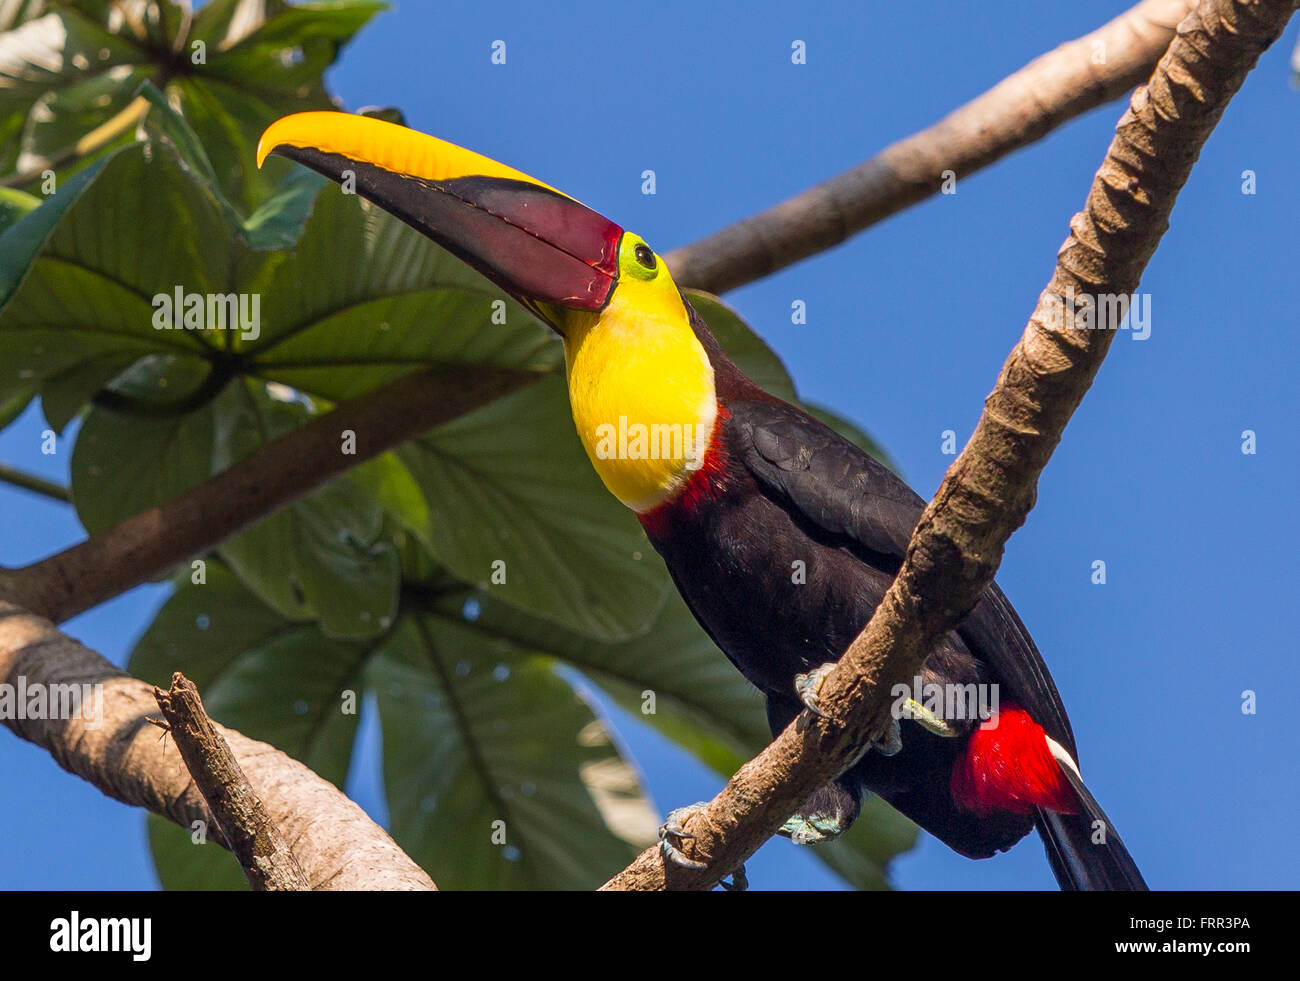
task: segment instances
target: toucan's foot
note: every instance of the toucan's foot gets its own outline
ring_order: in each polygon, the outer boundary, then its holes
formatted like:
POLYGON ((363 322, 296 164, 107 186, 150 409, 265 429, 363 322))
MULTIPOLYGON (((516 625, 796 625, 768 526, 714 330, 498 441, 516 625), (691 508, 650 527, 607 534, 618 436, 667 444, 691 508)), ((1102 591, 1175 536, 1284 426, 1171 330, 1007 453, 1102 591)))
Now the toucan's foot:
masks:
MULTIPOLYGON (((707 802, 696 802, 695 804, 675 809, 667 815, 664 823, 659 830, 660 850, 665 860, 684 868, 696 871, 706 869, 707 864, 686 857, 677 845, 678 841, 696 837, 685 829, 685 825, 695 815, 707 807, 707 802)), ((744 891, 749 887, 743 863, 730 874, 730 881, 720 880, 718 884, 726 891, 744 891)))
POLYGON ((913 720, 931 732, 941 737, 950 738, 958 735, 958 731, 940 716, 925 707, 914 699, 909 698, 901 707, 900 714, 902 718, 913 720))
POLYGON ((874 749, 879 755, 891 757, 902 751, 903 745, 900 727, 898 720, 891 718, 887 727, 870 745, 870 749, 874 749))
POLYGON ((839 837, 851 827, 860 812, 861 794, 840 782, 836 781, 819 788, 783 826, 778 833, 801 845, 813 845, 833 840, 839 837))
MULTIPOLYGON (((819 708, 818 699, 820 690, 831 670, 836 666, 836 662, 827 662, 809 672, 796 675, 795 682, 796 691, 805 708, 815 715, 823 718, 827 715, 819 708)), ((873 749, 883 756, 894 756, 902 749, 902 740, 898 720, 891 718, 884 731, 862 749, 862 754, 873 749)))
POLYGON ((746 875, 745 866, 742 864, 731 873, 730 880, 724 879, 719 881, 718 885, 727 891, 746 891, 749 884, 746 875))
POLYGON ((809 815, 796 814, 786 821, 778 833, 788 838, 796 844, 805 845, 817 844, 836 839, 847 830, 836 815, 816 813, 809 815))
POLYGON ((827 662, 809 672, 796 675, 795 680, 795 689, 801 701, 807 710, 819 717, 826 718, 825 714, 818 705, 818 696, 821 688, 826 678, 835 666, 835 662, 827 662))
POLYGON ((707 802, 696 802, 695 804, 675 809, 668 813, 664 823, 659 829, 660 852, 665 859, 683 868, 694 870, 704 870, 707 864, 687 858, 678 846, 678 842, 696 837, 685 829, 685 825, 695 814, 701 811, 707 806, 707 802))

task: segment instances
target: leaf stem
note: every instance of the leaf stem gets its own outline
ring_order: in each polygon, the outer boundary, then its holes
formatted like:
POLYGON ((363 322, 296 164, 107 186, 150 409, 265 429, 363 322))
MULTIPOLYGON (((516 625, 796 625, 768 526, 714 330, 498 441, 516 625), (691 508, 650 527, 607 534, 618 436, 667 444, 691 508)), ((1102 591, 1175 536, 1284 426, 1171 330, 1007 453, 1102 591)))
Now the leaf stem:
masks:
POLYGON ((0 464, 0 482, 7 483, 64 503, 71 503, 71 497, 69 489, 57 483, 4 464, 0 464))

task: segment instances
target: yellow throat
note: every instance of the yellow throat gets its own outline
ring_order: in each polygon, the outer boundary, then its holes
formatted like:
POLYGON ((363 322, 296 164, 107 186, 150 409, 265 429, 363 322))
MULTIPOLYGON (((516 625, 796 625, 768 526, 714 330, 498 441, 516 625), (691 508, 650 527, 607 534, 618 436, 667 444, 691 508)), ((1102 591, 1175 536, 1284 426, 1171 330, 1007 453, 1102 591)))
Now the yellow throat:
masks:
POLYGON ((672 498, 702 465, 718 414, 713 370, 706 353, 690 326, 689 315, 664 263, 636 236, 625 232, 620 248, 618 283, 605 308, 597 313, 552 308, 564 339, 568 388, 575 427, 595 470, 611 493, 634 511, 645 512, 672 498))

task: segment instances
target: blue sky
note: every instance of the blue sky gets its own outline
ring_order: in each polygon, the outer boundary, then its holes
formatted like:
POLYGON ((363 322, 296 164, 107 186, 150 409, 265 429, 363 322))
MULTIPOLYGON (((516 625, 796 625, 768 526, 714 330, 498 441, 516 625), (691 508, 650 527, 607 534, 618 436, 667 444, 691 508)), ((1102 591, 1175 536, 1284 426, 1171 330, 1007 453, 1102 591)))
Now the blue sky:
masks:
MULTIPOLYGON (((1294 299, 1300 96, 1289 79, 1295 24, 1250 77, 1206 147, 1141 284, 1151 303, 1150 338, 1120 337, 1046 471, 1028 524, 1012 538, 998 578, 1043 650, 1073 719, 1083 771, 1154 888, 1295 888, 1300 878, 1296 720, 1300 677, 1294 636, 1298 411, 1294 299), (1257 432, 1257 454, 1241 453, 1243 429, 1257 432), (1256 692, 1258 714, 1242 714, 1242 691, 1256 692), (1092 562, 1106 561, 1107 584, 1091 583, 1092 562), (1257 194, 1242 194, 1242 171, 1256 172, 1257 194)), ((406 1, 364 30, 330 77, 348 107, 400 105, 411 125, 510 162, 579 197, 665 252, 841 171, 977 95, 1038 54, 1094 28, 1129 4, 880 4, 610 4, 436 3, 406 1), (789 63, 792 40, 807 41, 807 65, 789 63), (490 45, 505 40, 506 65, 490 64, 490 45), (641 194, 643 170, 656 171, 657 194, 641 194)), ((1037 144, 833 250, 727 297, 784 358, 803 395, 854 419, 884 443, 916 490, 928 498, 952 459, 941 452, 941 432, 952 428, 962 444, 1053 267, 1056 251, 1101 159, 1122 107, 1114 103, 1073 122, 1037 144), (789 323, 793 300, 807 302, 807 325, 789 323)), ((57 769, 48 754, 0 733, 0 766, 11 796, 0 814, 0 888, 154 888, 141 815, 57 769)), ((1034 838, 992 861, 970 862, 927 839, 896 864, 896 884, 907 889, 1052 888, 1053 880, 1034 838)), ((0 564, 21 565, 82 536, 69 509, 0 485, 0 564)), ((661 810, 713 795, 722 782, 625 715, 615 716, 661 810)), ((147 586, 70 622, 67 631, 120 664, 166 593, 147 586)), ((754 888, 826 887, 836 882, 808 853, 777 840, 749 864, 754 888)), ((69 453, 39 454, 40 415, 32 411, 0 436, 0 459, 66 481, 69 453)), ((363 771, 350 788, 364 805, 382 816, 378 784, 363 771)), ((364 728, 363 759, 377 753, 373 727, 364 728)))

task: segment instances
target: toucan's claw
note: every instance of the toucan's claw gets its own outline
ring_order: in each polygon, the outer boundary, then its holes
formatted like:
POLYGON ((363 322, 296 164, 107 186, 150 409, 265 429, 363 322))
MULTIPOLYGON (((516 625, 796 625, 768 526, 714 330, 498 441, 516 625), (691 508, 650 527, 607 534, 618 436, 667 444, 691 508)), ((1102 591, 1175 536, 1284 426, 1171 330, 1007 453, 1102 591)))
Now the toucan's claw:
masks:
MULTIPOLYGON (((691 818, 700 813, 707 807, 707 802, 696 802, 695 804, 675 809, 667 814, 664 824, 659 829, 660 850, 665 860, 686 869, 697 871, 707 869, 707 863, 687 858, 673 840, 693 839, 697 837, 684 828, 691 818)), ((744 891, 749 887, 743 863, 730 874, 730 882, 725 877, 717 884, 727 891, 744 891)))
POLYGON ((944 738, 951 738, 958 735, 958 731, 940 716, 925 707, 914 699, 909 699, 902 705, 900 713, 902 718, 910 719, 921 725, 929 731, 944 738))
POLYGON ((816 716, 823 718, 827 717, 818 704, 818 696, 821 688, 826 678, 835 666, 835 662, 827 662, 809 672, 796 675, 795 682, 796 691, 805 708, 816 716))
MULTIPOLYGON (((809 672, 796 675, 795 682, 796 693, 807 710, 818 717, 827 718, 827 714, 820 709, 818 696, 827 676, 836 666, 836 662, 827 662, 809 672)), ((898 720, 891 718, 890 723, 880 735, 866 745, 858 759, 869 750, 874 749, 882 756, 894 756, 902 749, 902 740, 898 720)))
POLYGON ((729 881, 725 878, 719 881, 718 885, 727 891, 743 891, 747 890, 749 884, 746 875, 745 866, 742 864, 732 872, 729 881))
POLYGON ((889 725, 882 734, 869 747, 881 755, 888 757, 894 756, 902 750, 903 746, 899 721, 891 718, 889 725))
POLYGON ((696 814, 700 812, 707 806, 707 802, 698 802, 691 805, 675 809, 667 814, 664 824, 659 829, 660 850, 665 860, 686 869, 701 870, 707 868, 707 864, 687 858, 678 847, 676 841, 692 839, 696 836, 685 830, 685 824, 696 814))

